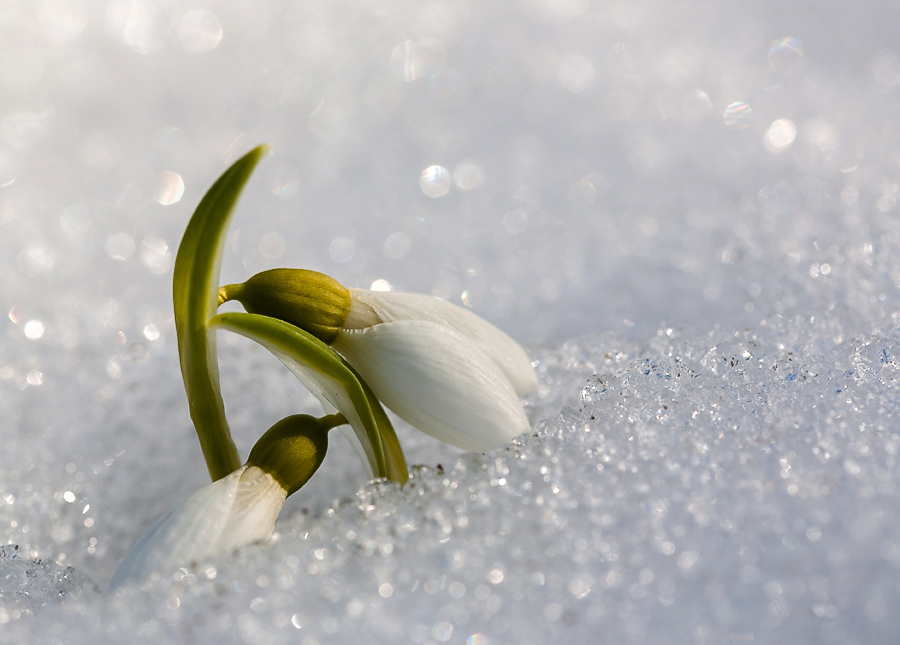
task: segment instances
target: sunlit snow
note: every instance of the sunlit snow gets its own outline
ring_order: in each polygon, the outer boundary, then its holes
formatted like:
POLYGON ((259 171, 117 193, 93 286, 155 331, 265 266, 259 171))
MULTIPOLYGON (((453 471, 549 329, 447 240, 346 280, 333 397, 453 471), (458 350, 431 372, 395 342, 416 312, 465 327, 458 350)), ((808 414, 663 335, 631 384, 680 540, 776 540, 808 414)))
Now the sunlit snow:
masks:
MULTIPOLYGON (((4 643, 527 644, 562 643, 888 643, 900 632, 900 80, 899 9, 895 2, 509 0, 167 1, 44 0, 0 5, 0 438, 0 638, 4 643), (178 364, 171 304, 172 262, 187 220, 205 190, 237 156, 264 141, 275 149, 251 179, 234 219, 223 261, 223 285, 279 265, 319 270, 352 287, 426 292, 470 308, 522 341, 534 359, 541 385, 526 401, 534 432, 486 455, 461 453, 396 422, 414 474, 407 487, 368 482, 353 449, 335 436, 324 465, 307 487, 288 501, 272 540, 115 595, 104 592, 120 560, 154 519, 209 480, 189 416, 178 364)), ((318 403, 270 354, 245 339, 219 333, 220 361, 227 412, 242 456, 265 429, 289 413, 319 413, 318 403)))

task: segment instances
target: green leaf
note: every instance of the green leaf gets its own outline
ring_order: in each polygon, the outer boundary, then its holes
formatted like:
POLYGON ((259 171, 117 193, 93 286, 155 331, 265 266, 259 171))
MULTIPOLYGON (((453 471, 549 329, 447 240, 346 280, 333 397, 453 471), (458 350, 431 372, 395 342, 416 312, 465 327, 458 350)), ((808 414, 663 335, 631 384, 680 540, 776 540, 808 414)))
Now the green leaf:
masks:
POLYGON ((230 330, 254 340, 267 348, 285 364, 311 392, 343 414, 355 432, 375 476, 384 477, 402 484, 408 479, 406 463, 398 440, 386 413, 363 380, 335 351, 310 334, 284 321, 256 314, 240 313, 222 313, 209 320, 210 327, 230 330))
POLYGON ((219 273, 223 248, 230 219, 242 189, 259 161, 268 150, 266 145, 254 149, 233 164, 208 191, 194 212, 182 239, 175 262, 173 286, 175 319, 181 368, 192 418, 211 477, 215 481, 233 472, 241 463, 227 424, 219 383, 215 334, 208 330, 208 321, 216 313, 219 273))

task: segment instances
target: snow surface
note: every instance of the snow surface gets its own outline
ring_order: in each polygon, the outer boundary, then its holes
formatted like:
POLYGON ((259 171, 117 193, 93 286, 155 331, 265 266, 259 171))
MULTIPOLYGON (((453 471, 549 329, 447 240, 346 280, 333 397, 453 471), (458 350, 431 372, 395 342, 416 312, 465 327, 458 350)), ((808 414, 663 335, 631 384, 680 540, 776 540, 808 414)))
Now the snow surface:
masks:
MULTIPOLYGON (((0 554, 0 639, 5 643, 587 643, 896 643, 900 602, 900 426, 900 209, 900 10, 893 0, 862 2, 524 0, 520 2, 370 0, 325 2, 8 0, 0 6, 0 281, 0 424, 0 526, 7 545, 0 554), (535 433, 487 455, 464 454, 397 423, 415 477, 406 488, 367 482, 351 447, 336 439, 312 483, 288 501, 272 540, 114 597, 101 594, 119 561, 153 519, 209 480, 189 420, 177 362, 170 296, 173 256, 189 215, 206 188, 236 156, 263 141, 275 147, 244 193, 223 261, 223 284, 278 265, 323 270, 350 286, 422 291, 468 306, 524 342, 536 360, 542 384, 527 402, 535 433)), ((246 340, 220 334, 220 359, 226 408, 243 455, 266 427, 290 413, 318 411, 314 400, 272 356, 246 340)))

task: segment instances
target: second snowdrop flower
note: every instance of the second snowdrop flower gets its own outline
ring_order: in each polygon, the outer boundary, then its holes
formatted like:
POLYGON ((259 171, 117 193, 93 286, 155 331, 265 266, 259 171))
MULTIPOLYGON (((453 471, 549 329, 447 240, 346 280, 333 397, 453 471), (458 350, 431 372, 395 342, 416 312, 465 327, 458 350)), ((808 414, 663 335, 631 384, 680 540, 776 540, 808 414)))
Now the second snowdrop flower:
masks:
POLYGON ((286 499, 286 491, 271 475, 257 467, 245 465, 229 475, 198 490, 162 516, 146 531, 119 566, 110 584, 110 591, 129 584, 142 583, 156 573, 165 575, 217 555, 228 553, 244 545, 268 538, 286 499))
POLYGON ((228 475, 198 490, 154 522, 123 560, 110 583, 110 591, 131 584, 143 583, 155 574, 166 575, 216 556, 229 553, 245 545, 265 539, 271 534, 276 520, 288 496, 304 485, 322 463, 327 447, 328 429, 347 422, 342 415, 338 414, 317 419, 306 415, 294 415, 281 420, 264 434, 250 453, 247 463, 228 475))

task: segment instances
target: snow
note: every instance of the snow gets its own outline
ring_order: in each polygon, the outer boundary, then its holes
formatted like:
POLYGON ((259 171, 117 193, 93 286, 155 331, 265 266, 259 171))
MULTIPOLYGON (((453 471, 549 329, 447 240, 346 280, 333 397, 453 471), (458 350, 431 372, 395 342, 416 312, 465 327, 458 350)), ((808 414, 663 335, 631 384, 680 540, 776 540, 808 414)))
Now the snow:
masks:
MULTIPOLYGON (((629 642, 694 643, 784 642, 891 643, 900 627, 898 480, 900 348, 900 110, 896 3, 603 2, 599 0, 218 2, 44 0, 3 3, 0 21, 0 310, 0 533, 0 581, 0 620, 4 642, 466 643, 629 642), (188 218, 207 186, 241 153, 264 141, 274 148, 244 191, 223 261, 222 284, 280 265, 324 271, 348 286, 432 293, 473 309, 523 342, 535 360, 541 385, 526 401, 534 432, 484 456, 459 452, 396 422, 415 477, 405 488, 367 481, 352 448, 336 438, 320 471, 285 507, 273 539, 113 597, 102 593, 122 557, 154 519, 208 481, 181 385, 171 308, 172 259, 188 218)), ((251 342, 222 333, 219 342, 223 389, 233 433, 243 456, 261 432, 288 413, 317 413, 317 403, 272 356, 251 342)))

